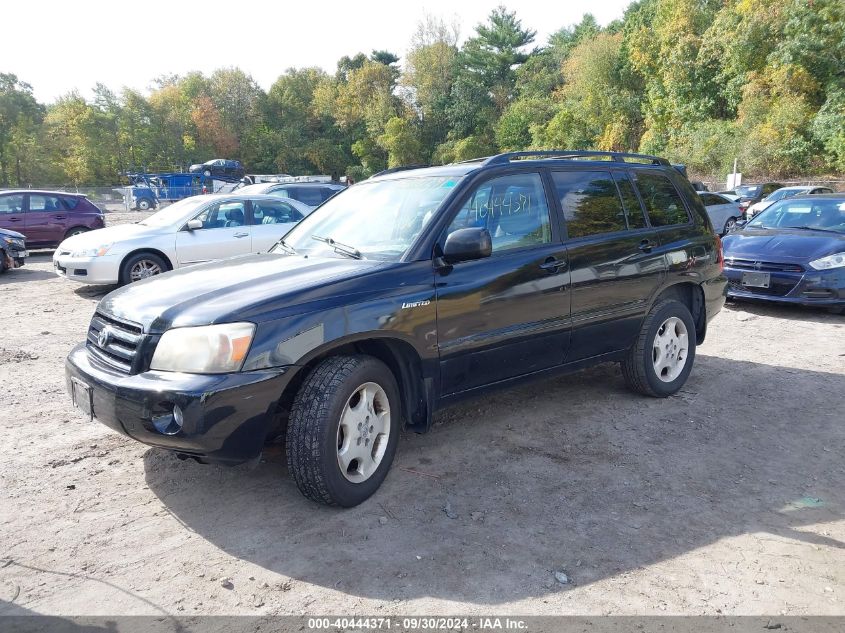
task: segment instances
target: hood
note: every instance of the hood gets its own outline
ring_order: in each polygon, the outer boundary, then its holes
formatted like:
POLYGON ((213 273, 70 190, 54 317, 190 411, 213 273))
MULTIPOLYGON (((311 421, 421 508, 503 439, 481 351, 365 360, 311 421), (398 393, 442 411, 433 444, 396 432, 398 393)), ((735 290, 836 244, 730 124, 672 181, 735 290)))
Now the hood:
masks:
POLYGON ((25 236, 23 234, 7 229, 0 228, 0 236, 12 238, 17 239, 25 239, 25 236))
POLYGON ((828 232, 796 229, 745 229, 730 234, 723 239, 724 259, 738 258, 765 261, 805 263, 835 253, 845 251, 845 234, 836 234, 828 232))
POLYGON ((128 285, 109 294, 100 301, 99 309, 107 314, 140 324, 147 332, 163 332, 169 328, 256 319, 258 315, 290 309, 299 305, 361 291, 367 284, 361 282, 361 277, 395 264, 366 260, 354 260, 345 258, 260 254, 233 258, 184 268, 128 285), (355 280, 354 287, 347 288, 343 280, 355 280))
POLYGON ((101 245, 153 234, 161 234, 164 227, 154 227, 137 224, 123 224, 85 232, 68 238, 61 243, 59 249, 70 250, 82 248, 95 248, 101 245))

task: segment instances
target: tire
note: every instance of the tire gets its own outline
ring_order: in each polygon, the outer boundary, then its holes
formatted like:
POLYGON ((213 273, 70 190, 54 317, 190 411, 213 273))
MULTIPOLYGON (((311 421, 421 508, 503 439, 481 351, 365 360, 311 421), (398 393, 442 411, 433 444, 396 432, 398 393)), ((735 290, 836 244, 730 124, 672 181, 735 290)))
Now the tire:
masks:
POLYGON ((65 235, 64 239, 87 232, 91 229, 85 227, 75 227, 68 230, 65 235))
POLYGON ((628 388, 638 393, 654 397, 666 397, 675 393, 685 384, 694 363, 696 346, 696 333, 694 321, 686 305, 674 299, 665 299, 654 305, 644 320, 640 333, 621 364, 623 375, 628 388), (686 346, 684 350, 682 340, 677 334, 685 329, 686 339, 686 346), (683 364, 679 366, 677 360, 682 352, 683 364), (657 337, 665 339, 658 343, 657 337), (664 366, 659 373, 658 366, 664 366))
POLYGON ((119 279, 122 286, 152 276, 167 272, 170 268, 167 263, 162 257, 150 252, 141 252, 133 255, 125 259, 121 266, 119 279))
POLYGON ((204 176, 208 178, 209 177, 211 177, 211 171, 209 170, 205 170, 203 173, 204 176))
POLYGON ((287 429, 287 461, 289 470, 300 492, 309 499, 332 506, 351 507, 359 504, 371 496, 384 480, 394 457, 399 435, 400 399, 397 384, 391 371, 380 361, 369 355, 332 356, 318 364, 305 379, 294 400, 287 429), (382 433, 370 426, 369 431, 365 423, 381 418, 382 433), (375 396, 371 399, 360 397, 367 388, 375 396), (372 402, 372 408, 357 409, 367 402, 372 402), (362 448, 361 439, 371 449, 362 448), (356 453, 364 456, 359 463, 356 453), (349 462, 346 471, 342 464, 349 462), (344 416, 348 423, 342 424, 344 416))
POLYGON ((0 275, 6 272, 8 268, 6 261, 7 254, 4 250, 0 250, 0 275))
POLYGON ((737 218, 731 217, 726 220, 726 222, 724 227, 724 231, 723 235, 726 235, 735 229, 736 227, 737 218))
POLYGON ((141 211, 145 211, 149 210, 152 206, 152 204, 148 198, 140 198, 137 203, 137 209, 141 211))

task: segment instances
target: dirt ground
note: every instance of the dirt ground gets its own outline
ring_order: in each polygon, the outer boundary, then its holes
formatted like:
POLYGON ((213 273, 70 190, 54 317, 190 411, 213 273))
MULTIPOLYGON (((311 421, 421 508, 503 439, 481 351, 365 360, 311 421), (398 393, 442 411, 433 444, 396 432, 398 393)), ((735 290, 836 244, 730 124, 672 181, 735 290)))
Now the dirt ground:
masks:
MULTIPOLYGON (((403 433, 394 467, 377 495, 350 511, 325 508, 303 499, 288 476, 281 451, 270 451, 256 468, 222 468, 181 461, 82 419, 65 392, 63 362, 72 345, 84 338, 90 316, 105 290, 73 284, 52 274, 50 252, 39 252, 22 268, 0 279, 0 614, 31 613, 70 615, 154 614, 845 614, 845 318, 818 311, 737 304, 728 306, 712 323, 686 388, 667 400, 648 399, 628 393, 614 364, 502 392, 440 412, 428 435, 403 433), (566 573, 568 584, 557 582, 554 572, 566 573)), ((142 216, 110 214, 110 224, 142 216)))

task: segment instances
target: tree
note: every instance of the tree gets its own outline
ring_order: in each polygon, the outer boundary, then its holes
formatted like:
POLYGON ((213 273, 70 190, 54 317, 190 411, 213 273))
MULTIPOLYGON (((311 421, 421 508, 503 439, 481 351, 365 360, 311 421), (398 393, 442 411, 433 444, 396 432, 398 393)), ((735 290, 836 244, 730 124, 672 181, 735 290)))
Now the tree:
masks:
POLYGON ((19 80, 16 75, 0 73, 0 185, 6 186, 10 184, 21 185, 28 182, 32 174, 31 170, 33 154, 36 144, 35 140, 44 115, 44 109, 36 102, 30 85, 19 80))
POLYGON ((536 31, 522 28, 521 21, 517 19, 514 12, 509 12, 501 6, 490 13, 487 24, 480 24, 475 27, 476 35, 468 39, 460 52, 459 64, 462 74, 472 76, 476 82, 489 92, 498 114, 504 111, 513 95, 516 77, 515 69, 529 59, 529 54, 522 49, 534 41, 536 31))
POLYGON ((404 90, 404 99, 410 110, 416 114, 420 122, 420 135, 421 141, 430 155, 431 149, 445 140, 450 129, 447 111, 454 80, 459 28, 457 24, 447 24, 444 20, 428 15, 418 24, 409 50, 406 55, 404 71, 400 83, 404 90))

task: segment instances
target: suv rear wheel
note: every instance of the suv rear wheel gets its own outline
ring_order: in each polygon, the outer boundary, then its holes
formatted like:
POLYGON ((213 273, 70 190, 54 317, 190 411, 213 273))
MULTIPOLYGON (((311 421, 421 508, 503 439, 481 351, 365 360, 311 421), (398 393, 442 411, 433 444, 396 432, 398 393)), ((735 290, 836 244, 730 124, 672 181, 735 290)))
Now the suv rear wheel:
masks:
POLYGON ((694 322, 687 306, 676 300, 671 299, 661 301, 654 305, 644 321, 639 336, 621 364, 624 378, 628 387, 636 392, 655 397, 666 397, 675 393, 685 384, 694 363, 696 344, 696 332, 694 322))
POLYGON ((330 505, 350 507, 361 503, 376 491, 386 476, 394 456, 398 440, 400 411, 399 393, 393 374, 382 362, 369 356, 333 356, 319 363, 306 378, 294 400, 287 429, 287 460, 290 473, 302 494, 310 499, 330 505))

